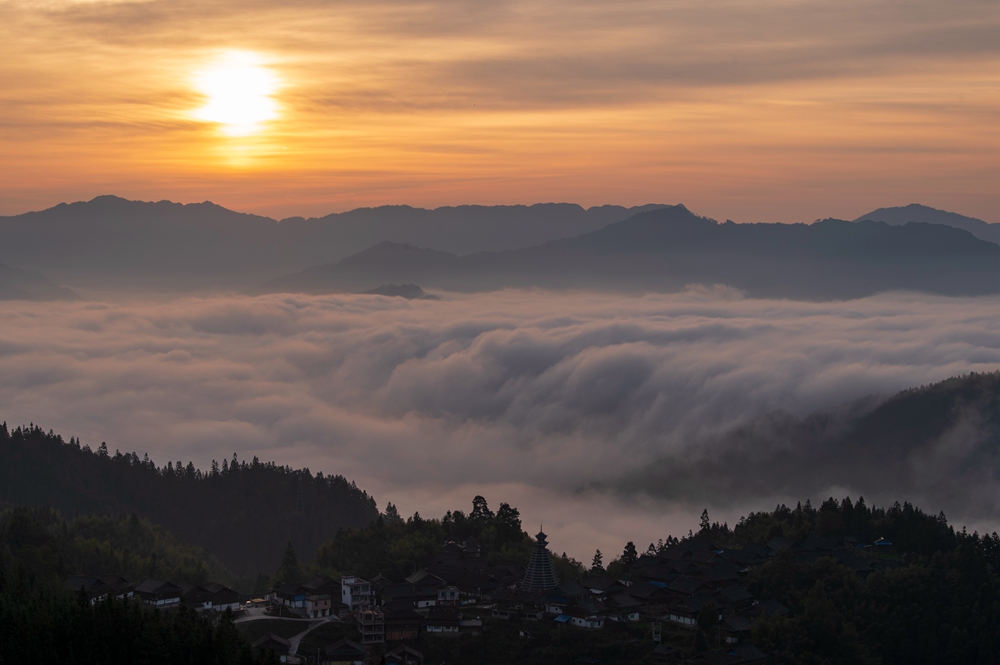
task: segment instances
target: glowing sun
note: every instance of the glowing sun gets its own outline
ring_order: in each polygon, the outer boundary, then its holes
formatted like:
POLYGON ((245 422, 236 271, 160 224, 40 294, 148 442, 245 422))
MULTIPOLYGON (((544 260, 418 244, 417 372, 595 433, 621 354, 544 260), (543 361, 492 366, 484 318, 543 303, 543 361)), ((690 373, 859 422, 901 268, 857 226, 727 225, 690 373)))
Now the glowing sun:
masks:
POLYGON ((230 136, 246 136, 261 131, 265 123, 277 117, 279 108, 273 96, 279 87, 279 78, 262 63, 262 58, 252 53, 233 50, 220 56, 194 75, 194 88, 207 97, 206 103, 192 114, 200 120, 219 124, 222 132, 230 136))

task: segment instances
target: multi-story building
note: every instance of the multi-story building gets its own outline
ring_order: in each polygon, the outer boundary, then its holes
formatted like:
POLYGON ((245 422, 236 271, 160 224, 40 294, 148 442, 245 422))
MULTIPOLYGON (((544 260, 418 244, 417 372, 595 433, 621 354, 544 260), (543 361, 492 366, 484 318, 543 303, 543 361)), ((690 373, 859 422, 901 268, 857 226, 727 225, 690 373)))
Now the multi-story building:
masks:
POLYGON ((362 609, 374 604, 374 595, 372 591, 372 586, 370 582, 356 575, 344 575, 341 579, 341 589, 342 601, 352 612, 358 609, 362 609))
POLYGON ((379 644, 385 642, 385 620, 383 612, 378 609, 364 609, 356 613, 357 628, 362 637, 362 644, 366 645, 371 644, 379 644))

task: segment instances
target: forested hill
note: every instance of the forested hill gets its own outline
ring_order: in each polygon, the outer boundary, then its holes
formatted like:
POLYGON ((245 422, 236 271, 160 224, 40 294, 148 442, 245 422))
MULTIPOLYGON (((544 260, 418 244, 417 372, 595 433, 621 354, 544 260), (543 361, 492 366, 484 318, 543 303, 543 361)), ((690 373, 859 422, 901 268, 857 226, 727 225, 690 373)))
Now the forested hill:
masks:
POLYGON ((106 579, 122 577, 136 584, 148 577, 197 584, 216 582, 248 590, 254 580, 236 578, 215 558, 201 549, 183 542, 160 526, 139 518, 135 513, 125 516, 78 515, 67 521, 52 508, 20 506, 0 512, 0 571, 6 570, 9 577, 17 573, 18 567, 38 588, 53 591, 63 590, 67 576, 99 576, 106 579))
POLYGON ((141 459, 134 453, 109 453, 103 443, 95 452, 71 438, 67 444, 60 436, 33 426, 9 430, 5 422, 0 428, 0 503, 12 505, 48 505, 71 517, 75 512, 117 515, 135 514, 162 526, 191 543, 205 548, 241 576, 274 570, 288 542, 292 542, 301 557, 311 559, 319 545, 343 527, 366 526, 379 515, 374 499, 341 476, 329 476, 258 461, 225 460, 205 473, 190 463, 158 467, 148 458, 141 459))

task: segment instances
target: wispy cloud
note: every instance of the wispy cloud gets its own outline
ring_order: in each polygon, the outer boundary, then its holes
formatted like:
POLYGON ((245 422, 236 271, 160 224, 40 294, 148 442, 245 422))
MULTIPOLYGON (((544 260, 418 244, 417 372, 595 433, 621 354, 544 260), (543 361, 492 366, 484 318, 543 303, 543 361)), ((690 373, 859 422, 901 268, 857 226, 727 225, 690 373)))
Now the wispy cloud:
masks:
POLYGON ((679 200, 720 219, 802 221, 829 214, 852 218, 869 208, 915 200, 989 217, 997 205, 988 173, 996 173, 995 99, 1000 15, 990 0, 890 2, 863 0, 835 2, 639 0, 532 3, 516 0, 487 3, 389 0, 361 3, 297 0, 288 3, 187 0, 119 2, 0 1, 0 143, 11 160, 1 165, 0 213, 108 191, 143 198, 211 199, 284 217, 380 203, 523 202, 569 200, 589 204, 679 200), (260 53, 287 84, 281 95, 282 115, 255 141, 232 141, 190 118, 200 101, 190 85, 191 73, 226 48, 260 53), (896 156, 904 151, 917 156, 901 164, 896 156))

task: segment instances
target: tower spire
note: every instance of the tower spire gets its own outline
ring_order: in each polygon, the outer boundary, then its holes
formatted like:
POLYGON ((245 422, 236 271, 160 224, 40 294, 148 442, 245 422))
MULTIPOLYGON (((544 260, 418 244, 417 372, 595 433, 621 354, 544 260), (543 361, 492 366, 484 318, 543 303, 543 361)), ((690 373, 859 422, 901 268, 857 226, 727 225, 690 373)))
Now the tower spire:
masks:
POLYGON ((557 586, 558 582, 552 563, 546 540, 547 536, 541 529, 540 524, 540 530, 536 537, 536 541, 522 585, 522 590, 532 592, 540 592, 549 590, 557 586))

